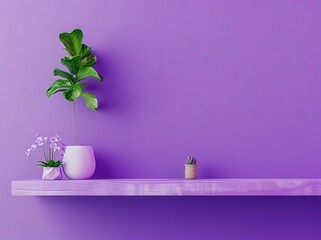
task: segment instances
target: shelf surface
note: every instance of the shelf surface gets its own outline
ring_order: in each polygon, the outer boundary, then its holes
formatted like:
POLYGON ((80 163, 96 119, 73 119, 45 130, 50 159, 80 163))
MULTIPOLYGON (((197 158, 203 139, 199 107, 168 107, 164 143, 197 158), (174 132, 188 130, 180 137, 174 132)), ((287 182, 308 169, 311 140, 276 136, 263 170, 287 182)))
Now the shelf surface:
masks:
POLYGON ((279 179, 272 178, 256 179, 252 178, 246 179, 233 179, 199 179, 195 180, 175 179, 102 179, 80 180, 55 180, 51 181, 37 180, 32 180, 12 181, 11 191, 13 196, 321 196, 321 178, 305 178, 297 179, 277 178, 279 179))

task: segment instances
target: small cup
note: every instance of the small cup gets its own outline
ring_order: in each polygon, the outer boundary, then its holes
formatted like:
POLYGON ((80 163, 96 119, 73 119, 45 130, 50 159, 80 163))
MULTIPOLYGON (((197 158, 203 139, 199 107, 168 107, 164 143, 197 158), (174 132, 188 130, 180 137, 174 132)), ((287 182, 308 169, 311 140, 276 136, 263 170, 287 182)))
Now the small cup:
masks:
POLYGON ((193 165, 189 164, 185 164, 185 179, 197 179, 197 164, 193 165))

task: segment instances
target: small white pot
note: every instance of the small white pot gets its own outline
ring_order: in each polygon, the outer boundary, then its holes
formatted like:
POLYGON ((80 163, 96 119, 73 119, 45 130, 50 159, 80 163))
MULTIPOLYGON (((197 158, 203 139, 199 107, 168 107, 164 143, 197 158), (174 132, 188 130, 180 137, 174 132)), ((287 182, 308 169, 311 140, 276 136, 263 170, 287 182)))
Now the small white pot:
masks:
POLYGON ((185 164, 185 178, 188 179, 196 179, 197 177, 197 164, 193 165, 187 164, 185 164))
POLYGON ((43 172, 42 179, 45 180, 61 180, 63 178, 61 170, 61 167, 43 167, 43 172))
POLYGON ((94 154, 92 146, 67 146, 66 149, 63 160, 63 164, 64 172, 68 178, 73 179, 90 179, 94 172, 96 167, 96 163, 94 154))

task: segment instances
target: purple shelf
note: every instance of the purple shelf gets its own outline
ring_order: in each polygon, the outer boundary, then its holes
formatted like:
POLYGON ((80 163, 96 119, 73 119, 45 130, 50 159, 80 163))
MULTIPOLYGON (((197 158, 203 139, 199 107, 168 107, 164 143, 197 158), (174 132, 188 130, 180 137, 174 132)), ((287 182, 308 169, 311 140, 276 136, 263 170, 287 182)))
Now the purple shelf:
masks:
POLYGON ((46 181, 38 180, 12 181, 12 196, 321 196, 321 179, 310 178, 298 179, 281 179, 268 178, 266 179, 201 179, 195 180, 173 179, 122 179, 68 180, 46 181))

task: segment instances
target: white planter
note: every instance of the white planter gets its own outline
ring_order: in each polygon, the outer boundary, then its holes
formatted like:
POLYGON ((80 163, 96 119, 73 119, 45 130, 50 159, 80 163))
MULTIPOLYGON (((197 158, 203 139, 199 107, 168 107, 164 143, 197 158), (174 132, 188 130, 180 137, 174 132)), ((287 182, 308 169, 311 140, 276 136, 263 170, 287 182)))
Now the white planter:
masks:
POLYGON ((93 174, 95 170, 96 166, 96 164, 93 150, 92 146, 67 146, 66 149, 64 156, 63 161, 64 172, 68 178, 73 179, 90 179, 93 174))
POLYGON ((197 165, 195 164, 196 165, 185 164, 185 178, 188 179, 196 179, 197 177, 197 165))
POLYGON ((43 172, 42 179, 45 180, 61 180, 63 178, 61 170, 61 167, 43 167, 43 172))

